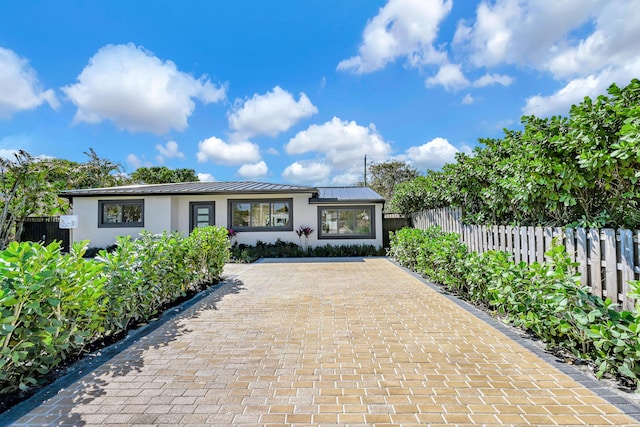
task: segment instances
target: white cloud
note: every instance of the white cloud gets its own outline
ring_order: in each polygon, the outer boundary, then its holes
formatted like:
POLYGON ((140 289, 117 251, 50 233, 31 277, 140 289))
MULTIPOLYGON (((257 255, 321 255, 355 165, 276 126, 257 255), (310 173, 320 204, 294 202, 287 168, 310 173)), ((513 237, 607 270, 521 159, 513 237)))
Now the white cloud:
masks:
POLYGON ((177 142, 173 141, 168 141, 165 146, 158 144, 155 147, 157 151, 161 154, 156 157, 160 163, 164 163, 164 158, 177 158, 184 159, 185 157, 184 153, 179 150, 177 142))
POLYGON ((216 181, 215 177, 211 174, 207 173, 197 173, 197 175, 200 181, 203 182, 214 182, 216 181))
POLYGON ((243 102, 237 100, 233 110, 228 114, 229 127, 236 132, 238 139, 245 139, 260 135, 274 136, 287 130, 302 119, 312 116, 318 112, 317 107, 313 105, 305 93, 300 93, 298 101, 288 92, 276 85, 273 90, 263 95, 254 94, 253 97, 243 102))
POLYGON ((307 129, 296 134, 285 146, 285 151, 290 155, 314 152, 320 154, 326 163, 339 170, 346 170, 361 167, 365 153, 370 161, 382 161, 387 160, 391 152, 391 147, 389 143, 385 142, 372 123, 367 127, 358 125, 355 121, 343 121, 334 116, 332 120, 320 125, 312 125, 307 129))
POLYGON ((420 146, 407 148, 405 155, 399 156, 400 159, 407 161, 420 170, 438 170, 446 163, 451 163, 455 162, 455 155, 459 150, 449 143, 447 139, 438 137, 420 146))
MULTIPOLYGON (((620 0, 566 0, 559 2, 551 2, 540 0, 498 0, 490 2, 483 0, 477 8, 475 21, 459 23, 454 39, 453 46, 469 57, 476 67, 489 67, 511 64, 540 71, 547 72, 564 86, 552 94, 539 94, 528 99, 523 109, 526 114, 546 115, 555 114, 566 114, 572 104, 578 103, 586 96, 594 97, 603 92, 613 82, 623 86, 639 74, 639 50, 637 41, 640 37, 640 9, 636 1, 620 0)), ((487 74, 491 79, 480 78, 473 84, 477 87, 492 80, 503 85, 510 81, 501 76, 487 74)))
POLYGON ((20 150, 14 149, 0 149, 0 158, 15 160, 15 155, 20 150))
POLYGON ((483 87, 495 84, 499 84, 503 86, 508 86, 512 84, 514 79, 508 75, 490 74, 486 74, 481 77, 477 79, 473 82, 473 87, 483 87))
POLYGON ((629 74, 634 75, 640 75, 640 57, 638 60, 628 68, 621 70, 607 70, 597 75, 591 75, 584 78, 573 79, 560 89, 550 95, 538 95, 528 98, 525 105, 522 110, 524 115, 534 115, 542 117, 558 114, 566 115, 571 105, 578 104, 587 96, 594 99, 601 94, 605 94, 612 81, 616 82, 621 86, 626 86, 630 81, 629 74), (633 73, 629 73, 629 69, 634 69, 633 73))
POLYGON ((296 184, 303 184, 326 183, 332 171, 331 166, 323 162, 295 162, 286 167, 281 176, 288 182, 296 184))
POLYGON ((203 162, 210 161, 214 163, 232 165, 242 164, 254 162, 258 162, 261 158, 258 145, 248 141, 244 141, 233 143, 228 143, 216 137, 211 137, 198 143, 199 149, 197 156, 198 162, 203 162))
POLYGON ((477 66, 493 66, 503 63, 538 66, 548 61, 560 45, 568 43, 572 31, 577 29, 595 15, 605 2, 598 0, 567 0, 560 2, 550 2, 542 0, 497 0, 491 2, 484 0, 477 6, 475 23, 461 22, 454 37, 453 45, 469 51, 471 61, 477 66))
POLYGON ((441 66, 438 72, 435 76, 426 79, 425 83, 427 87, 439 85, 443 86, 447 90, 457 90, 469 86, 470 83, 464 75, 459 64, 447 64, 441 66))
POLYGON ((244 178, 249 179, 254 179, 265 176, 268 171, 268 166, 263 160, 254 164, 243 164, 238 170, 238 174, 244 178))
POLYGON ((11 50, 0 47, 0 118, 9 118, 13 113, 36 108, 46 102, 54 109, 59 108, 59 103, 52 89, 43 90, 39 82, 36 73, 31 67, 27 59, 19 56, 11 50))
POLYGON ((413 66, 419 66, 423 64, 437 64, 446 61, 446 53, 439 50, 433 46, 437 36, 439 24, 450 13, 453 2, 449 0, 391 0, 379 10, 378 14, 368 22, 364 29, 358 55, 342 61, 337 66, 337 70, 350 70, 359 74, 371 72, 384 68, 387 64, 401 57, 406 57, 409 64, 413 66))
POLYGON ((269 147, 266 151, 268 154, 278 156, 280 154, 278 150, 277 149, 273 147, 269 147))
POLYGON ((126 157, 127 164, 128 163, 133 169, 137 169, 141 167, 143 163, 141 159, 137 158, 139 157, 132 153, 126 157))
POLYGON ((77 78, 78 82, 61 89, 78 108, 74 118, 74 122, 98 123, 104 120, 111 120, 121 129, 125 129, 131 132, 147 131, 159 134, 165 133, 172 129, 183 131, 188 125, 188 119, 195 109, 193 98, 197 98, 205 104, 222 100, 225 96, 225 87, 215 87, 205 76, 198 79, 177 69, 176 64, 171 61, 163 61, 147 50, 131 43, 124 45, 106 45, 93 56, 77 78))
POLYGON ((467 93, 464 97, 461 102, 462 105, 470 105, 474 103, 476 101, 470 93, 467 93))

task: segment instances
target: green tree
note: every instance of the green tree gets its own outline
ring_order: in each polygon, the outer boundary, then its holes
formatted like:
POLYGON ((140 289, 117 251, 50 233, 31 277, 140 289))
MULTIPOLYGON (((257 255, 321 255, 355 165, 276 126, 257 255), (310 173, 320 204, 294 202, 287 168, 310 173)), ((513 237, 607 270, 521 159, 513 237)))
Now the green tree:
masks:
MULTIPOLYGON (((404 182, 411 181, 419 176, 418 171, 412 166, 404 162, 397 160, 390 160, 380 163, 374 163, 368 166, 368 170, 370 177, 369 187, 389 201, 393 198, 394 191, 396 186, 404 182)), ((387 206, 389 210, 392 206, 389 204, 387 206)))
POLYGON ((195 172, 195 170, 186 168, 178 169, 170 169, 165 166, 159 167, 143 167, 139 168, 130 175, 133 182, 144 184, 157 184, 183 182, 198 182, 199 179, 195 172))
POLYGON ((403 212, 447 206, 463 207, 466 221, 473 223, 564 226, 571 225, 590 227, 617 227, 640 228, 640 80, 634 79, 624 89, 611 84, 607 95, 598 96, 594 101, 588 98, 573 106, 566 117, 539 118, 534 116, 521 117, 522 130, 504 130, 504 137, 497 139, 482 139, 472 155, 458 154, 455 163, 443 166, 442 173, 429 172, 424 176, 397 187, 390 204, 393 208, 403 212))
POLYGON ((58 196, 59 188, 48 179, 48 174, 50 170, 50 163, 45 160, 38 160, 25 151, 21 150, 14 154, 14 159, 8 159, 0 158, 0 212, 0 249, 5 249, 8 243, 18 238, 22 231, 25 218, 34 215, 52 215, 61 213, 65 206, 64 201, 58 196))
POLYGON ((93 148, 90 148, 89 151, 83 153, 90 158, 86 163, 82 164, 80 171, 81 175, 77 177, 77 185, 74 187, 80 189, 87 188, 101 188, 128 184, 129 180, 125 173, 122 164, 112 161, 108 159, 99 157, 93 148))

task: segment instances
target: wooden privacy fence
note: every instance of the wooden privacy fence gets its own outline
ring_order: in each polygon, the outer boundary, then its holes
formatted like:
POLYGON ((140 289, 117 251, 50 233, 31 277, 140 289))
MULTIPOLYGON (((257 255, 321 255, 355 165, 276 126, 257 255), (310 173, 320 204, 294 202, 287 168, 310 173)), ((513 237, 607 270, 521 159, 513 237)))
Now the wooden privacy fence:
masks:
POLYGON ((543 263, 549 259, 544 255, 551 247, 555 238, 560 244, 564 245, 572 261, 577 262, 582 284, 590 287, 593 294, 603 297, 609 297, 613 301, 619 303, 627 310, 633 307, 635 301, 627 296, 630 280, 640 280, 640 231, 621 229, 587 229, 581 228, 494 226, 464 225, 461 220, 463 212, 459 209, 441 208, 411 214, 414 228, 425 229, 431 226, 440 226, 444 232, 456 232, 471 251, 481 253, 492 250, 505 251, 512 255, 516 263, 522 262, 531 263, 536 262, 543 263))

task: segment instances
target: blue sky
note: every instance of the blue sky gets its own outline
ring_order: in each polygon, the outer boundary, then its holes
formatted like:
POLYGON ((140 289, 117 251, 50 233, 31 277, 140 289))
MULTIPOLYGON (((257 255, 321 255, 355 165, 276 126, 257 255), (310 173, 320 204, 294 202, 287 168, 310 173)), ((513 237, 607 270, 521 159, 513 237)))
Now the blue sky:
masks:
POLYGON ((496 0, 492 1, 448 0, 319 0, 289 1, 237 0, 225 2, 197 1, 6 1, 0 2, 0 157, 22 148, 32 154, 84 161, 90 147, 101 156, 122 163, 129 174, 142 165, 195 169, 203 180, 251 180, 313 185, 349 185, 362 179, 364 154, 373 163, 396 158, 410 163, 422 172, 452 161, 456 151, 470 151, 480 138, 501 137, 503 128, 517 129, 522 115, 548 116, 567 113, 571 105, 604 92, 612 81, 622 86, 640 75, 640 0, 496 0))

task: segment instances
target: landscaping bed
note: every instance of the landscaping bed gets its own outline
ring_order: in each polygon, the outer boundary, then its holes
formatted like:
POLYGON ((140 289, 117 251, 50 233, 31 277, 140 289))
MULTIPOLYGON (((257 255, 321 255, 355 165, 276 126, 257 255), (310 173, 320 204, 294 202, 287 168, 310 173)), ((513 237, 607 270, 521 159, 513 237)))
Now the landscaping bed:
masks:
POLYGON ((144 234, 136 241, 128 237, 119 238, 114 252, 101 251, 95 259, 83 259, 88 242, 75 244, 69 254, 62 254, 58 242, 45 246, 29 242, 10 244, 0 255, 0 411, 33 393, 38 388, 56 378, 71 364, 89 352, 122 339, 128 332, 157 318, 163 311, 192 297, 217 281, 229 256, 229 242, 226 229, 218 227, 198 228, 186 238, 176 233, 165 233, 161 235, 144 234))
MULTIPOLYGON (((543 341, 547 349, 569 363, 588 366, 598 378, 615 378, 620 388, 630 391, 637 389, 640 372, 640 314, 637 307, 630 311, 623 311, 608 299, 604 300, 591 294, 588 288, 580 285, 580 277, 562 246, 555 246, 546 254, 552 261, 542 264, 514 263, 508 253, 496 251, 479 254, 470 252, 455 233, 443 233, 437 226, 424 230, 404 228, 391 236, 391 247, 388 254, 400 264, 418 273, 504 321, 543 341)), ((631 297, 640 298, 640 283, 630 282, 631 297)))

